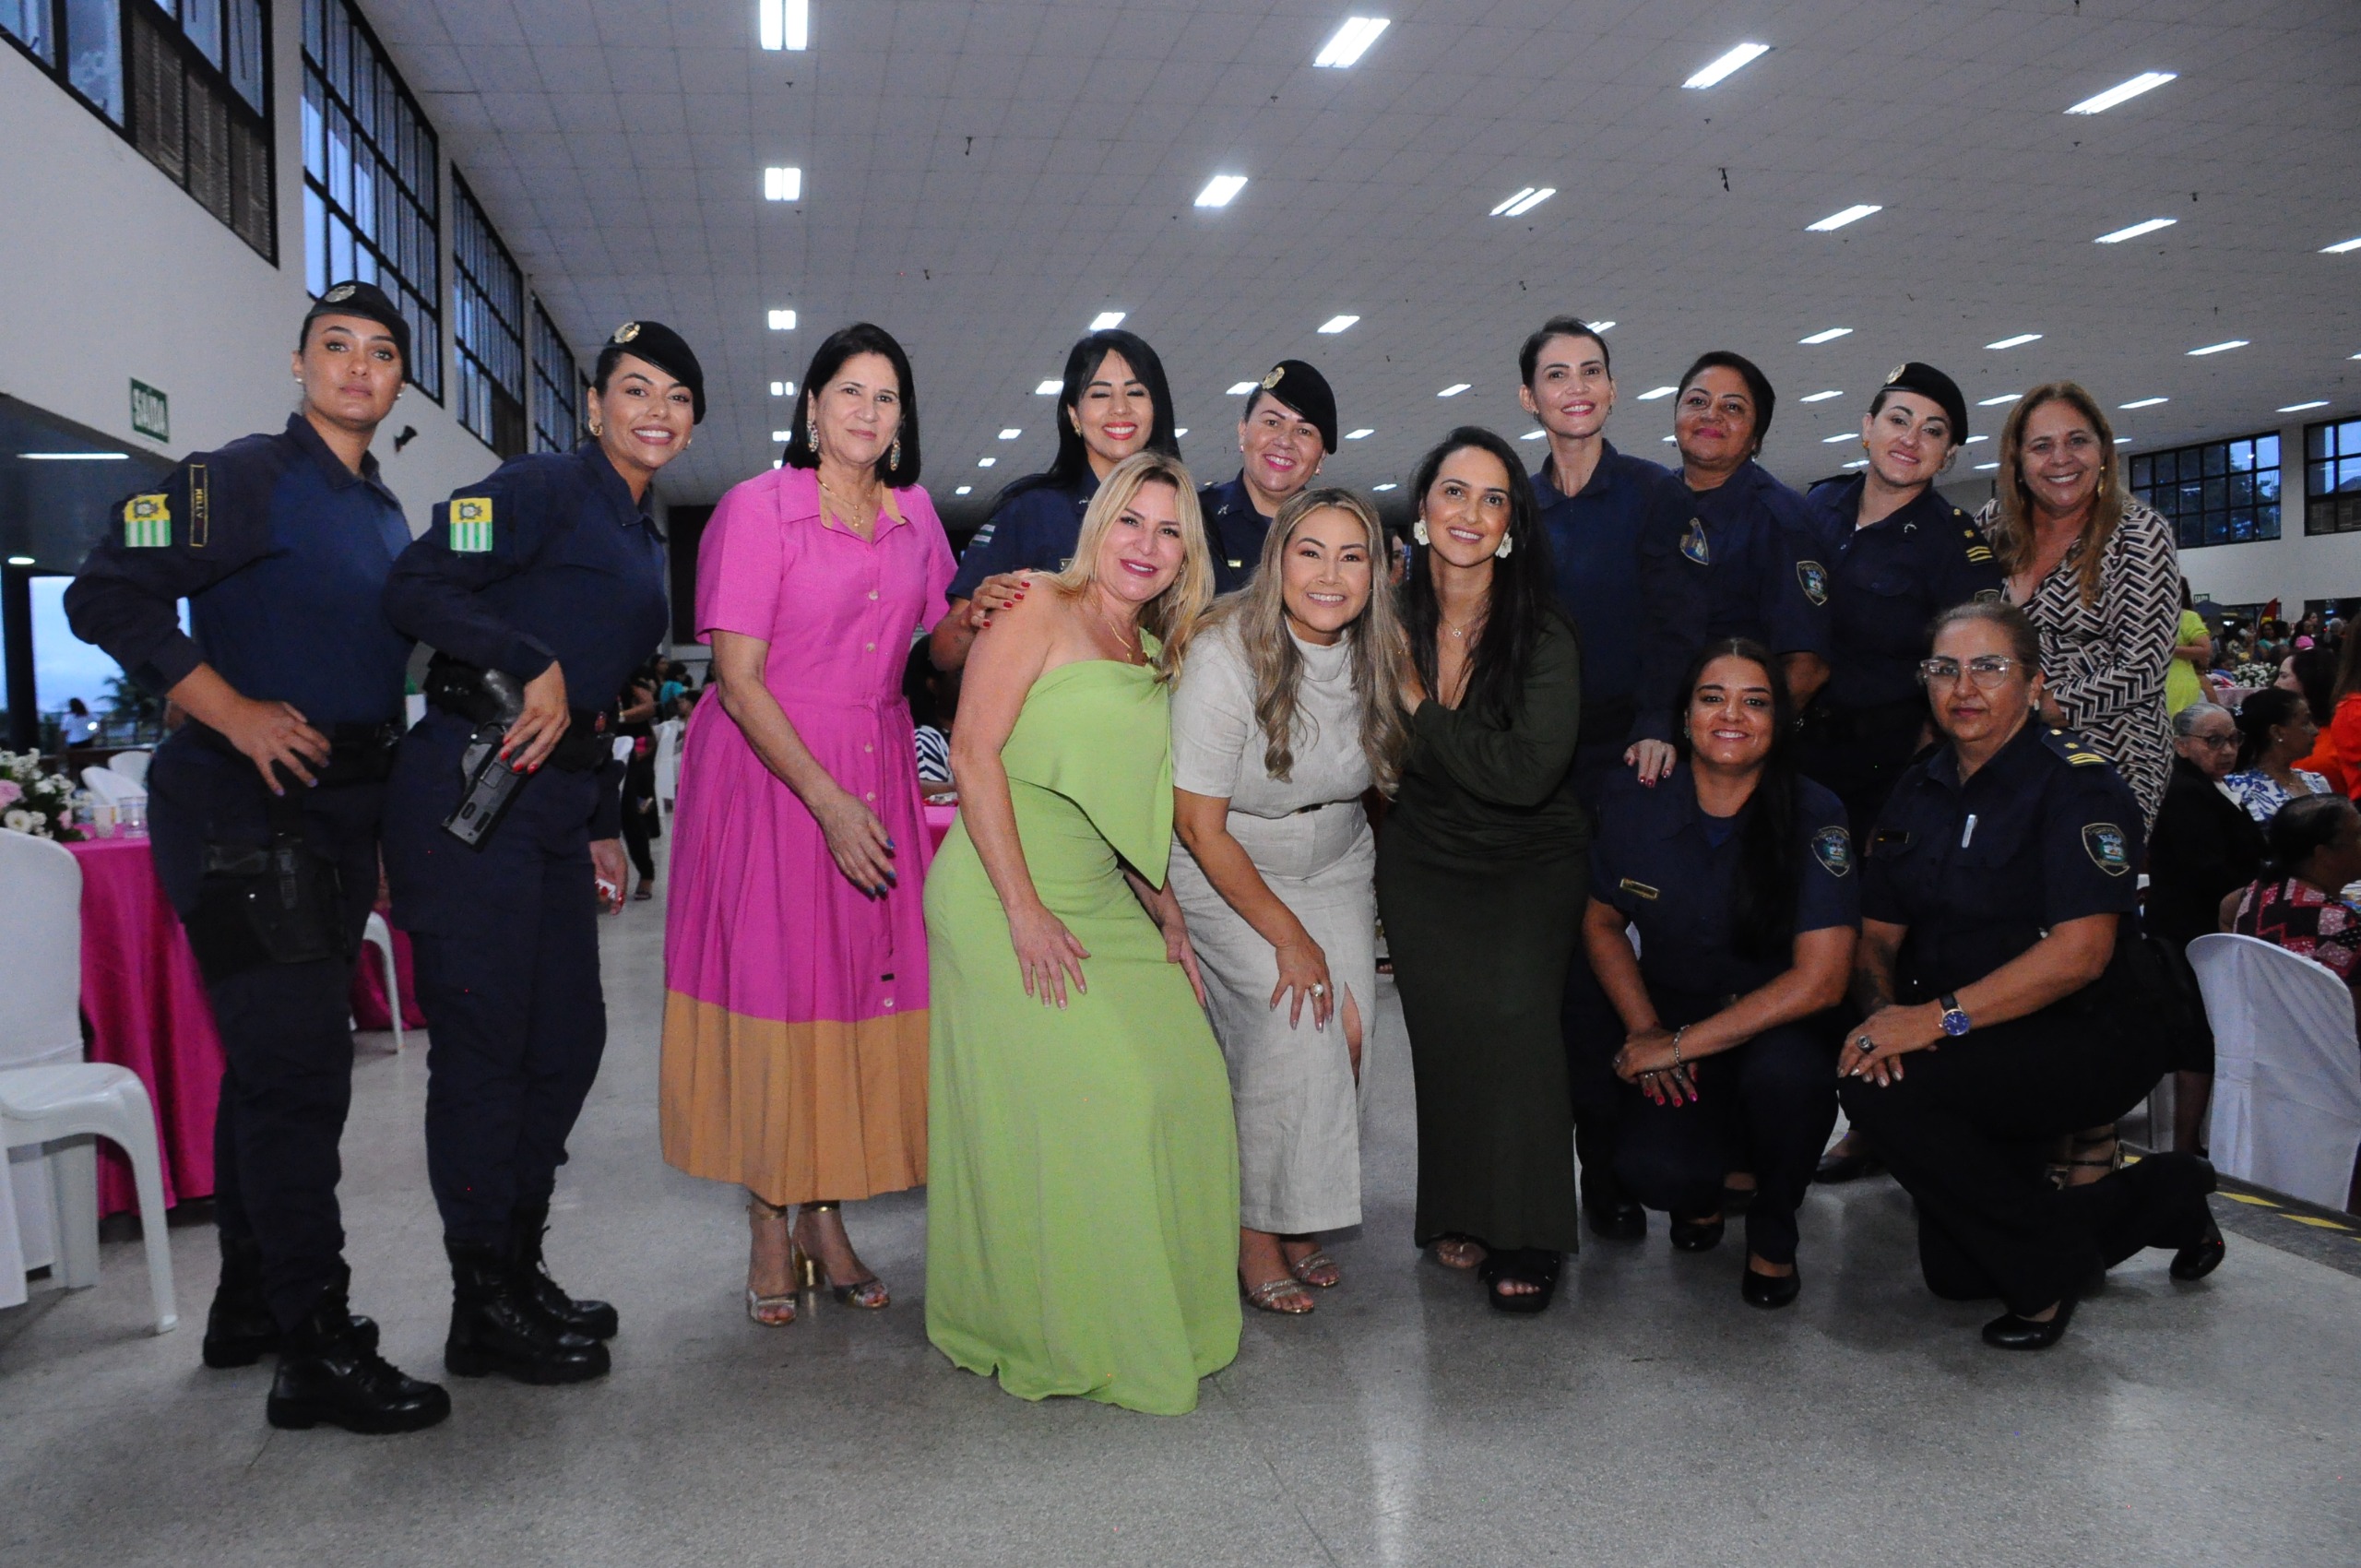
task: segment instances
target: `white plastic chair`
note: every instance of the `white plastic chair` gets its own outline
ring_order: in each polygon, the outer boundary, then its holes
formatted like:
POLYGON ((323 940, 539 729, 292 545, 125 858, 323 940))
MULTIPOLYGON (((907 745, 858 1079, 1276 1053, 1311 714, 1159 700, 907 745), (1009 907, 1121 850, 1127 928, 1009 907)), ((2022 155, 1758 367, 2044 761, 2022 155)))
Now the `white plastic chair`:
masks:
POLYGON ((93 1287, 99 1278, 96 1136, 105 1136, 123 1147, 133 1163, 157 1334, 171 1332, 177 1324, 156 1118, 148 1095, 135 1073, 117 1065, 92 1062, 0 1070, 0 1144, 10 1149, 38 1146, 51 1165, 58 1274, 66 1289, 93 1287))
POLYGON ((143 784, 111 767, 93 766, 83 769, 81 775, 83 784, 100 802, 118 807, 131 802, 146 802, 147 792, 143 784))
POLYGON ((2361 1051, 2351 990, 2328 968, 2254 937, 2219 932, 2191 941, 2187 953, 2201 987, 2215 1041, 2215 1072, 2209 1139, 2213 1161, 2222 1171, 2332 1209, 2343 1209, 2361 1142, 2361 1051))
POLYGON ((670 808, 676 799, 679 769, 680 742, 685 721, 678 719, 668 719, 653 726, 654 750, 653 764, 656 797, 660 808, 670 808))
POLYGON ((400 1051, 404 1045, 403 1003, 398 985, 398 974, 391 929, 382 913, 373 910, 368 916, 362 940, 364 945, 376 947, 381 959, 391 1028, 397 1052, 400 1051))
MULTIPOLYGON (((0 1069, 79 1061, 83 1051, 78 1013, 81 871, 72 853, 50 840, 0 830, 0 1069)), ((39 1158, 14 1162, 11 1170, 15 1223, 26 1268, 47 1267, 55 1262, 49 1165, 39 1158)))
POLYGON ((110 759, 108 766, 110 769, 127 778, 143 790, 153 753, 144 750, 119 752, 110 759))

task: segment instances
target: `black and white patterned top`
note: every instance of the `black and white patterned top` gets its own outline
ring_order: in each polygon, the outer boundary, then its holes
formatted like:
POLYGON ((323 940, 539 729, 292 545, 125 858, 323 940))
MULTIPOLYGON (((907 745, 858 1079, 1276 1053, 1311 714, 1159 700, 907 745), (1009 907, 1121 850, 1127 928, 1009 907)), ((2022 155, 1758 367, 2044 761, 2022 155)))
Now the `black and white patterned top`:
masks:
MULTIPOLYGON (((2111 762, 2133 790, 2147 827, 2152 828, 2168 780, 2173 753, 2164 692, 2179 616, 2182 578, 2171 529, 2151 507, 2127 498, 2121 520, 2107 540, 2096 600, 2084 603, 2078 567, 2084 548, 2079 539, 2023 605, 2037 627, 2048 691, 2074 730, 2111 762)), ((1997 498, 1977 513, 1976 524, 1990 537, 1999 510, 1997 498)))

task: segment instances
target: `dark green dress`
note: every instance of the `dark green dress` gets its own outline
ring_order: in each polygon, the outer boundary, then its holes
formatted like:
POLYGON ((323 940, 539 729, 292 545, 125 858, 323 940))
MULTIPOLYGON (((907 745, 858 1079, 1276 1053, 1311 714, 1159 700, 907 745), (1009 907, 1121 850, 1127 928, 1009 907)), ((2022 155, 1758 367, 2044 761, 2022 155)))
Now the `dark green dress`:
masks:
POLYGON ((1574 797, 1572 773, 1580 714, 1579 655, 1573 631, 1553 616, 1536 643, 1520 712, 1506 726, 1477 713, 1425 702, 1413 719, 1413 745, 1380 840, 1376 875, 1380 907, 1410 1041, 1418 1100, 1418 1180, 1416 1238, 1420 1246, 1446 1234, 1469 1234, 1493 1248, 1576 1249, 1578 1214, 1566 1056, 1560 1028, 1560 997, 1577 942, 1586 881, 1588 817, 1574 797))

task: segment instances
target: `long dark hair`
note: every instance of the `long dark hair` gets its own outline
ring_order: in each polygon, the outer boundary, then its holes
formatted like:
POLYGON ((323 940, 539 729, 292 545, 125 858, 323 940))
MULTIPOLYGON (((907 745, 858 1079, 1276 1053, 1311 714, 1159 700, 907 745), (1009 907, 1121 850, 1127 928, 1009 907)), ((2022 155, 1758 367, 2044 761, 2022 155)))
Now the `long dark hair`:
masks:
POLYGON ((2271 747, 2271 729, 2293 722, 2298 710, 2309 706, 2301 693, 2271 686, 2246 694, 2233 718, 2242 741, 2236 766, 2238 769, 2252 768, 2271 747))
MULTIPOLYGON (((2342 661, 2342 651, 2317 644, 2310 649, 2297 649, 2288 656, 2292 660, 2292 671, 2317 722, 2326 728, 2333 716, 2337 697, 2336 676, 2342 661)), ((2343 646, 2351 647, 2355 639, 2348 633, 2343 646)))
POLYGON ((1772 739, 1761 777, 1740 816, 1738 854, 1732 891, 1730 936, 1733 951, 1742 959, 1761 961, 1786 956, 1791 947, 1801 863, 1796 830, 1796 778, 1789 743, 1794 714, 1792 697, 1778 661, 1762 644, 1747 637, 1728 637, 1710 642, 1691 660, 1680 683, 1676 716, 1677 748, 1682 760, 1693 764, 1693 747, 1686 721, 1696 689, 1708 667, 1718 659, 1737 658, 1760 667, 1774 697, 1772 739))
POLYGON ((1088 452, 1074 420, 1086 386, 1110 352, 1121 353, 1148 391, 1153 409, 1149 437, 1145 448, 1176 459, 1180 457, 1173 410, 1165 371, 1156 351, 1137 335, 1121 329, 1105 329, 1087 334, 1069 350, 1058 400, 1057 451, 1049 469, 1014 480, 992 502, 993 511, 1016 495, 1037 488, 1073 488, 1089 469, 1088 452))
MULTIPOLYGON (((1551 562, 1530 481, 1510 443, 1488 429, 1462 425, 1420 458, 1413 479, 1413 507, 1421 507, 1444 462, 1454 453, 1473 446, 1498 458, 1508 478, 1512 517, 1501 554, 1496 554, 1485 616, 1469 650, 1470 667, 1463 704, 1500 723, 1511 722, 1521 711, 1523 685, 1545 619, 1556 615, 1551 562)), ((1403 588, 1403 619, 1409 636, 1411 659, 1429 693, 1440 693, 1436 635, 1441 624, 1440 605, 1430 564, 1431 546, 1415 549, 1403 588)))
POLYGON ((820 458, 812 440, 811 405, 817 393, 855 355, 873 352, 889 360, 896 375, 901 414, 895 439, 874 463, 875 479, 891 489, 917 484, 920 470, 919 409, 911 368, 905 350, 887 331, 871 323, 859 322, 836 330, 822 342, 808 365, 796 402, 784 457, 787 467, 816 469, 820 458))

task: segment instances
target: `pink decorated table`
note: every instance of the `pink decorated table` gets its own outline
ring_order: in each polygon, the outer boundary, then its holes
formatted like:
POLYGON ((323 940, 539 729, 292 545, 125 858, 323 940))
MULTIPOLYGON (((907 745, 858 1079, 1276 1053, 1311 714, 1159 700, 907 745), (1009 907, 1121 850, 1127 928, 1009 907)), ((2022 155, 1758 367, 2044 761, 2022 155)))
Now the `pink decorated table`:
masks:
POLYGON ((932 849, 938 851, 956 819, 957 809, 955 804, 929 804, 922 806, 923 816, 931 837, 932 849))

